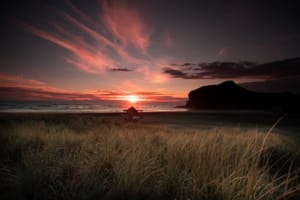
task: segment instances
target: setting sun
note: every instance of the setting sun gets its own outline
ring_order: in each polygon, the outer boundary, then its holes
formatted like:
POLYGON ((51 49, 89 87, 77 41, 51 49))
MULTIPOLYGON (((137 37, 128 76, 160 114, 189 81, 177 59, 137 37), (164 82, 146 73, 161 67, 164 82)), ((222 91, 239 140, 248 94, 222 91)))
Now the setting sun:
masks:
POLYGON ((135 102, 139 101, 139 98, 135 95, 129 95, 127 98, 128 101, 132 103, 137 103, 135 102))

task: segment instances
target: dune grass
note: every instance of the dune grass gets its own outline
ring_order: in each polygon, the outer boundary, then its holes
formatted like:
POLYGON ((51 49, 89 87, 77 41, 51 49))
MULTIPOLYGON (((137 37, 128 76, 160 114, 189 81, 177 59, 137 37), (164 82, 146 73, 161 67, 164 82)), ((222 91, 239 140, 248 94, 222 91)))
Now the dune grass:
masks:
POLYGON ((296 146, 288 138, 272 133, 266 139, 266 133, 261 133, 254 129, 245 132, 238 129, 219 128, 208 130, 176 129, 163 126, 138 123, 125 123, 107 118, 100 118, 96 116, 83 116, 76 115, 70 116, 1 118, 0 137, 1 152, 0 157, 0 199, 7 199, 233 199, 280 199, 297 198, 300 185, 297 176, 299 154, 296 146))

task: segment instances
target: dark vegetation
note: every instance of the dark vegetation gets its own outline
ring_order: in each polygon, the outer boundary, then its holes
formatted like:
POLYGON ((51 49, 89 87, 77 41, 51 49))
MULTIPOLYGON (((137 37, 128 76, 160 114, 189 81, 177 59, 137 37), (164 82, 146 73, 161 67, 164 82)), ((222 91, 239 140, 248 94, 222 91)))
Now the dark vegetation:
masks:
POLYGON ((299 158, 298 145, 286 137, 272 133, 267 134, 254 129, 242 132, 238 129, 232 128, 221 128, 196 130, 186 128, 176 129, 164 126, 138 123, 125 123, 109 116, 85 115, 41 115, 0 115, 0 143, 1 147, 0 156, 0 199, 229 199, 297 199, 300 186, 298 178, 299 164, 299 158))

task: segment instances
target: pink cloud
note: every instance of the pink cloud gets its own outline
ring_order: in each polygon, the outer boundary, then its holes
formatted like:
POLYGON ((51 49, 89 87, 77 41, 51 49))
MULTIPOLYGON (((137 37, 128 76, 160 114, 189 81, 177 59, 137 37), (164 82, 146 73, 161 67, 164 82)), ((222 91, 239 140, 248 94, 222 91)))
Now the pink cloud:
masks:
POLYGON ((161 73, 161 71, 160 67, 157 67, 157 69, 152 69, 155 67, 151 66, 152 67, 145 65, 147 66, 140 67, 136 70, 140 73, 144 74, 145 77, 149 82, 154 83, 164 83, 168 81, 169 79, 169 77, 165 74, 161 73))
POLYGON ((150 38, 151 32, 143 22, 141 19, 141 15, 138 10, 127 6, 121 1, 112 1, 110 2, 106 1, 102 1, 102 13, 103 11, 102 18, 103 22, 106 27, 115 37, 121 41, 123 46, 131 45, 143 51, 146 51, 150 43, 150 38))
POLYGON ((15 75, 11 75, 2 73, 0 73, 0 86, 3 87, 11 86, 18 87, 22 86, 23 87, 40 87, 45 85, 46 84, 40 81, 35 80, 26 78, 22 76, 15 75))
MULTIPOLYGON (((101 1, 101 15, 98 21, 92 18, 86 13, 77 8, 71 1, 66 0, 66 3, 76 16, 70 14, 60 10, 55 11, 61 16, 64 23, 55 22, 50 24, 51 26, 47 29, 38 27, 19 21, 19 22, 25 30, 66 50, 71 54, 65 57, 66 62, 74 66, 80 70, 87 73, 100 74, 106 73, 112 71, 111 69, 120 69, 125 68, 129 71, 134 71, 138 73, 148 81, 154 83, 161 83, 170 80, 162 71, 164 62, 161 58, 152 58, 147 52, 150 42, 151 31, 143 20, 139 10, 128 6, 122 1, 101 1), (127 49, 133 50, 137 50, 134 54, 127 49), (70 31, 70 27, 77 31, 70 31)), ((166 37, 167 43, 171 43, 171 38, 169 34, 166 37)), ((116 72, 122 72, 121 70, 116 72)))
POLYGON ((43 82, 21 76, 8 74, 0 73, 0 93, 1 99, 14 100, 95 100, 101 98, 91 93, 81 92, 63 89, 50 86, 43 82))
POLYGON ((73 64, 83 71, 91 73, 101 73, 107 68, 115 65, 115 61, 112 60, 101 51, 87 43, 80 37, 72 34, 61 27, 57 25, 55 26, 59 31, 62 35, 57 34, 45 31, 27 24, 21 22, 22 26, 28 31, 39 37, 51 42, 69 51, 73 55, 65 59, 73 64))
POLYGON ((140 84, 137 84, 129 80, 127 80, 123 81, 119 86, 118 89, 121 90, 122 88, 126 88, 126 91, 124 92, 129 91, 136 91, 141 90, 140 84))
POLYGON ((0 87, 18 88, 35 89, 43 91, 60 92, 62 93, 67 92, 73 92, 69 90, 65 90, 60 88, 56 88, 48 85, 44 82, 37 80, 32 79, 22 76, 18 75, 6 74, 0 72, 0 87))
MULTIPOLYGON (((60 12, 64 19, 72 24, 91 37, 96 43, 99 47, 98 49, 101 49, 101 52, 105 52, 109 48, 114 51, 125 61, 131 63, 138 63, 142 62, 141 60, 130 55, 127 52, 124 48, 117 43, 113 42, 98 31, 92 29, 87 26, 68 14, 64 12, 60 12)), ((64 34, 67 32, 65 30, 61 32, 64 34)), ((110 54, 105 56, 110 57, 110 54)), ((74 36, 71 37, 74 38, 74 36)))
POLYGON ((146 63, 146 60, 130 55, 126 49, 127 45, 131 45, 144 52, 149 45, 150 33, 142 21, 138 12, 127 7, 119 2, 114 2, 110 5, 104 1, 103 6, 103 13, 102 20, 103 24, 93 19, 83 12, 68 0, 65 2, 73 12, 74 11, 81 20, 79 20, 67 13, 63 11, 56 10, 63 18, 67 22, 76 29, 85 34, 75 34, 65 28, 67 24, 52 23, 53 31, 49 31, 45 29, 33 26, 23 22, 19 21, 18 22, 24 29, 43 39, 51 42, 65 49, 72 54, 66 58, 66 61, 81 70, 88 73, 104 73, 106 68, 119 68, 124 64, 134 64, 135 67, 146 63), (109 33, 112 35, 104 35, 103 32, 109 33), (111 39, 114 37, 120 41, 111 39), (88 22, 85 24, 81 21, 88 22))
POLYGON ((84 20, 85 21, 90 24, 95 25, 97 24, 97 21, 92 18, 85 13, 83 12, 72 3, 71 0, 64 0, 64 1, 69 8, 75 13, 77 14, 75 15, 80 17, 79 18, 84 20))
POLYGON ((170 57, 162 57, 156 58, 150 57, 149 60, 149 62, 145 64, 140 66, 136 71, 144 75, 147 80, 152 83, 157 84, 165 83, 169 81, 170 79, 171 78, 164 73, 161 73, 164 68, 169 67, 170 63, 179 62, 178 59, 177 59, 170 57))
POLYGON ((9 100, 100 100, 95 96, 96 95, 77 92, 64 92, 58 89, 59 90, 50 90, 46 88, 36 88, 14 87, 0 87, 0 94, 2 98, 2 99, 9 100))
POLYGON ((184 98, 175 96, 170 94, 158 92, 143 91, 143 93, 139 87, 134 87, 134 85, 129 82, 124 83, 124 85, 129 86, 128 91, 125 91, 121 89, 117 91, 103 90, 79 91, 68 90, 54 87, 50 86, 43 82, 21 76, 0 73, 0 95, 2 100, 67 100, 126 100, 126 97, 131 94, 138 95, 140 100, 147 101, 158 101, 162 102, 183 100, 184 98))

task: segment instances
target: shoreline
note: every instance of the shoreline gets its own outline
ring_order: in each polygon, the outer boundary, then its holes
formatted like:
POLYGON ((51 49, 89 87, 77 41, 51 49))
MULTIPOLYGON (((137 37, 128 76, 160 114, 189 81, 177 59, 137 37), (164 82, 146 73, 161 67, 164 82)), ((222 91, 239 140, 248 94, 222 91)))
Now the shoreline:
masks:
MULTIPOLYGON (((150 111, 146 110, 142 110, 142 113, 149 114, 170 113, 178 113, 199 114, 248 114, 252 114, 250 113, 259 114, 282 114, 286 113, 281 111, 263 110, 225 110, 227 109, 221 110, 194 110, 190 109, 182 110, 169 110, 165 109, 167 110, 157 110, 150 111)), ((123 111, 110 111, 104 112, 106 111, 80 110, 60 110, 62 111, 56 110, 34 110, 14 111, 4 111, 0 110, 0 114, 121 114, 125 112, 123 111)), ((292 114, 300 114, 298 113, 289 113, 292 114)))

